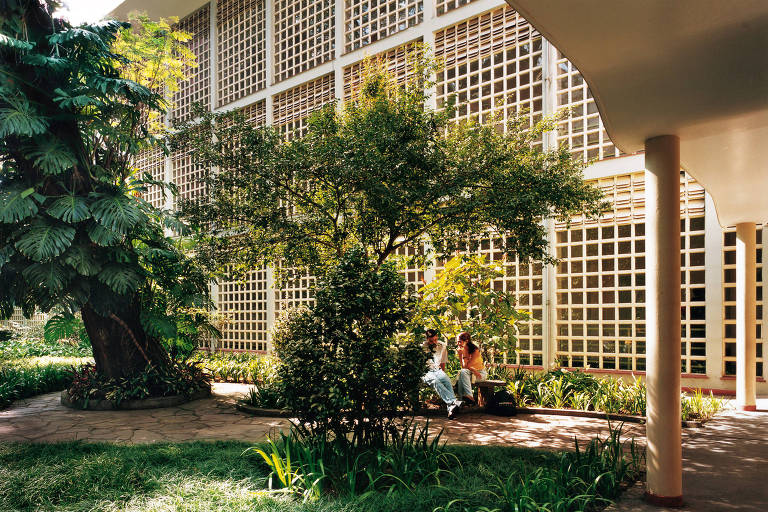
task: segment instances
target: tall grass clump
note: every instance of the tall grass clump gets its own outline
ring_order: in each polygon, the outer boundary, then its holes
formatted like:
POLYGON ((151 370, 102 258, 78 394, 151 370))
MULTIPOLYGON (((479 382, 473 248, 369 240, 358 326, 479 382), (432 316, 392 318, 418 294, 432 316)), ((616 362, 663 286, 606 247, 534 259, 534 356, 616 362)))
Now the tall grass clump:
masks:
POLYGON ((595 438, 583 447, 575 440, 575 451, 558 454, 557 464, 534 466, 518 461, 517 466, 506 479, 496 475, 494 482, 488 488, 477 491, 477 495, 484 497, 486 505, 478 506, 471 504, 472 498, 457 497, 443 506, 435 508, 433 512, 515 512, 524 511, 577 512, 597 510, 606 506, 642 474, 645 454, 633 441, 621 442, 622 427, 609 428, 609 435, 606 439, 595 438))
POLYGON ((422 426, 406 420, 400 429, 390 429, 384 437, 384 443, 376 446, 365 446, 355 445, 346 438, 335 438, 313 435, 294 427, 289 434, 281 434, 279 439, 248 449, 260 455, 270 471, 268 479, 270 489, 274 492, 290 494, 299 498, 304 502, 317 500, 324 496, 366 497, 376 492, 412 491, 421 486, 440 484, 443 477, 451 472, 449 468, 462 466, 457 457, 446 450, 440 434, 430 436, 428 423, 422 426))

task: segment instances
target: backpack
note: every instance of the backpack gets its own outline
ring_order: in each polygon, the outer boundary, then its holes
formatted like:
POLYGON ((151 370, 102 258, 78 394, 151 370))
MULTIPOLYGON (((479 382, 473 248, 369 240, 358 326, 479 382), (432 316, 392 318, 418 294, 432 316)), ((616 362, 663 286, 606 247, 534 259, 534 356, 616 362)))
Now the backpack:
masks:
POLYGON ((515 397, 511 393, 506 390, 501 390, 494 393, 492 398, 488 407, 488 412, 495 415, 502 416, 515 416, 517 413, 517 409, 515 397))

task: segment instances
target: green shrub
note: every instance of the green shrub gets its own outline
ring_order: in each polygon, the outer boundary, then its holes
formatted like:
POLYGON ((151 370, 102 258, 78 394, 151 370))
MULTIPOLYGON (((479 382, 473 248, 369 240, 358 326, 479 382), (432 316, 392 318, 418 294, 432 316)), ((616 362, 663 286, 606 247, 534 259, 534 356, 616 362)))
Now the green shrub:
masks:
POLYGON ((348 252, 337 267, 317 284, 315 305, 287 313, 275 330, 274 343, 279 362, 280 386, 288 408, 294 411, 302 428, 321 437, 331 434, 337 438, 350 437, 353 444, 370 445, 380 444, 399 411, 406 409, 414 410, 418 403, 418 392, 425 367, 427 355, 419 341, 396 334, 405 328, 411 304, 407 294, 404 280, 389 262, 377 267, 369 261, 362 250, 356 249, 348 252))
POLYGON ((248 394, 240 401, 244 404, 259 408, 272 409, 282 409, 285 405, 285 401, 282 396, 280 387, 272 385, 263 384, 261 385, 255 385, 249 389, 248 394))
POLYGON ((72 382, 68 389, 70 397, 73 401, 84 401, 84 407, 91 399, 105 399, 113 401, 117 404, 125 400, 133 400, 176 395, 183 395, 188 396, 202 389, 210 389, 210 378, 197 363, 178 361, 172 361, 168 367, 160 368, 149 366, 142 373, 119 379, 107 379, 100 375, 93 364, 87 364, 72 372, 72 382))
POLYGON ((476 492, 487 497, 486 501, 501 506, 492 508, 484 506, 467 506, 468 499, 460 497, 450 501, 447 505, 435 508, 433 512, 470 512, 547 511, 568 512, 600 510, 611 503, 626 487, 640 476, 644 465, 644 453, 633 441, 622 443, 621 436, 622 427, 615 428, 609 427, 609 436, 602 441, 599 437, 591 440, 584 449, 575 440, 575 451, 558 454, 558 464, 553 466, 527 465, 521 460, 505 480, 495 475, 495 482, 488 488, 476 492))
POLYGON ((0 409, 7 407, 14 401, 40 394, 66 389, 72 381, 72 369, 86 363, 87 359, 42 357, 10 360, 0 362, 0 409))
POLYGON ((704 396, 701 389, 696 389, 688 396, 682 393, 681 400, 681 412, 683 421, 692 420, 705 420, 710 418, 719 412, 725 409, 725 402, 718 398, 714 397, 712 391, 708 396, 704 396))

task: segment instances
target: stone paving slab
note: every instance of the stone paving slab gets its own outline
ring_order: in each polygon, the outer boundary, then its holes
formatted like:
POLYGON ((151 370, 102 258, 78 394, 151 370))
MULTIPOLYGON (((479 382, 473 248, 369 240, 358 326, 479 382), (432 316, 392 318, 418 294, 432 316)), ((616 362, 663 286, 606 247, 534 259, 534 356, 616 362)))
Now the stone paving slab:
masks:
MULTIPOLYGON (((17 402, 11 408, 0 412, 0 441, 54 442, 67 440, 106 441, 129 443, 146 443, 166 441, 216 440, 237 440, 249 442, 258 442, 289 428, 289 420, 282 418, 256 417, 237 411, 234 407, 235 400, 246 393, 250 386, 243 384, 215 383, 211 398, 197 400, 171 408, 125 411, 85 411, 66 408, 60 404, 59 393, 52 393, 17 402)), ((434 433, 444 429, 442 439, 450 443, 509 445, 556 450, 573 449, 575 437, 583 444, 597 435, 606 436, 609 423, 602 419, 539 415, 521 415, 510 418, 468 412, 451 421, 444 418, 429 418, 434 433)), ((644 445, 645 425, 625 424, 623 439, 634 437, 644 445)), ((420 423, 427 418, 419 418, 420 423)))

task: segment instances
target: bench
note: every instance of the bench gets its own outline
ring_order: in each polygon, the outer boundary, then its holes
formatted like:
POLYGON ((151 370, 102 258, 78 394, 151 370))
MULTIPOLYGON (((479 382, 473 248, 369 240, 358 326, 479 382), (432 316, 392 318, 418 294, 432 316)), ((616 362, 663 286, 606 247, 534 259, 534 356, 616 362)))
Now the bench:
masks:
POLYGON ((478 406, 482 407, 486 407, 490 402, 497 387, 506 387, 506 381, 502 380, 478 380, 473 385, 478 389, 478 406))

